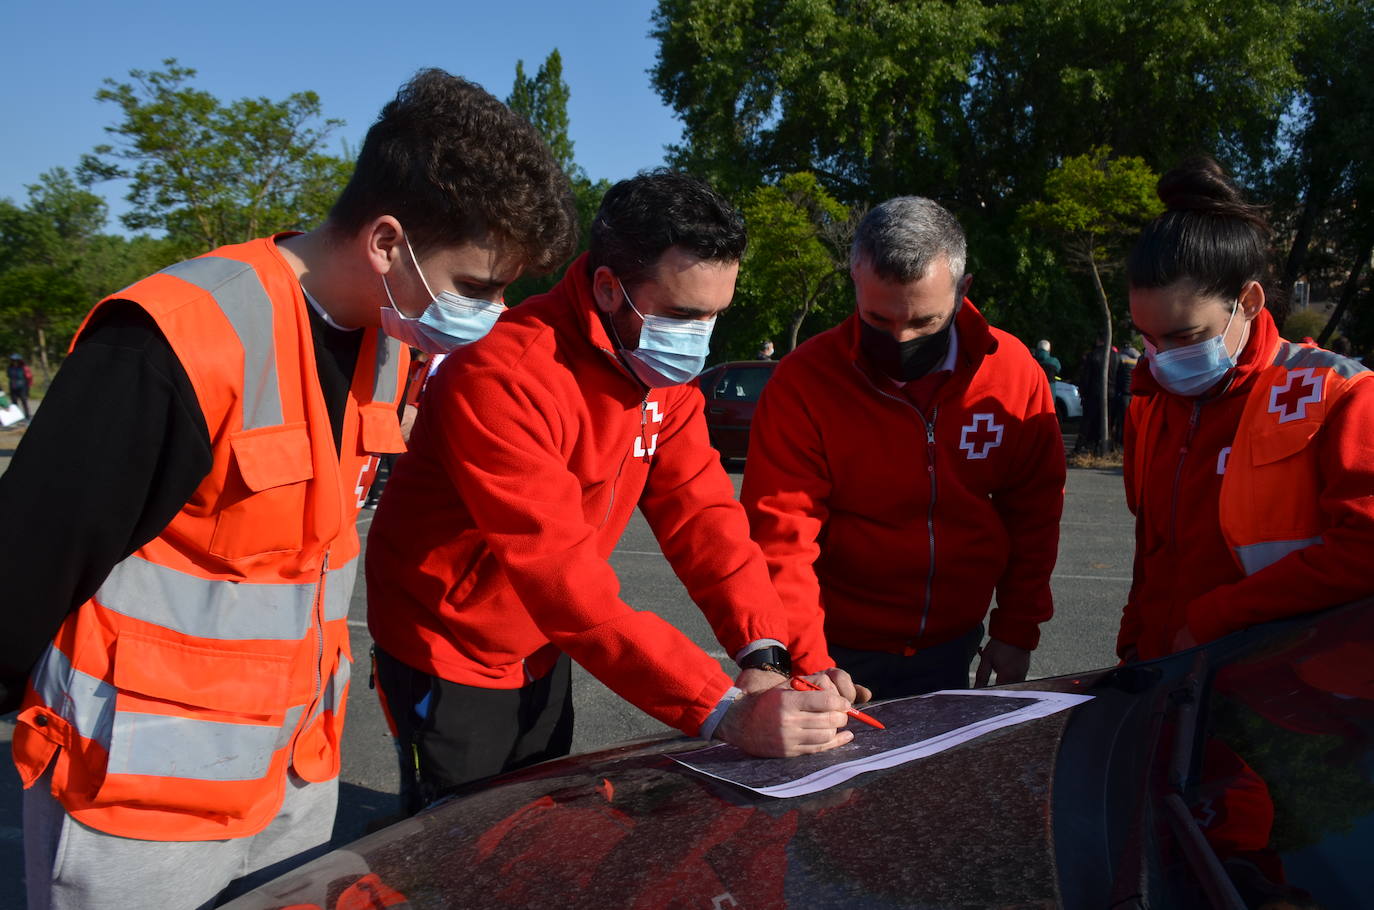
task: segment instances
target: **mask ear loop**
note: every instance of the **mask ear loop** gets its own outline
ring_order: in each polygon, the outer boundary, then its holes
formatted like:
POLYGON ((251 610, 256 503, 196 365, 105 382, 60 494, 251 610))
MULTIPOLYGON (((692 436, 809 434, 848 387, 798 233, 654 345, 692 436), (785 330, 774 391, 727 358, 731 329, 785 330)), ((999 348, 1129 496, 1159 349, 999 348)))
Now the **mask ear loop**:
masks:
POLYGON ((627 303, 633 312, 640 318, 642 323, 646 321, 644 316, 637 308, 634 304, 623 281, 619 281, 622 291, 627 303))
POLYGON ((1235 354, 1231 353, 1225 341, 1225 337, 1233 321, 1239 306, 1239 298, 1237 298, 1233 304, 1232 312, 1228 318, 1228 322, 1221 335, 1224 350, 1229 358, 1234 361, 1238 359, 1241 349, 1239 346, 1235 354))
MULTIPOLYGON (((403 233, 403 238, 414 267, 422 282, 432 302, 434 296, 419 265, 408 238, 408 234, 403 233)), ((391 307, 401 319, 413 320, 419 317, 409 317, 396 305, 385 274, 382 277, 385 292, 391 307)))
POLYGON ((435 296, 428 284, 426 279, 418 263, 418 260, 408 239, 408 234, 403 234, 404 241, 413 264, 431 300, 433 300, 435 296))

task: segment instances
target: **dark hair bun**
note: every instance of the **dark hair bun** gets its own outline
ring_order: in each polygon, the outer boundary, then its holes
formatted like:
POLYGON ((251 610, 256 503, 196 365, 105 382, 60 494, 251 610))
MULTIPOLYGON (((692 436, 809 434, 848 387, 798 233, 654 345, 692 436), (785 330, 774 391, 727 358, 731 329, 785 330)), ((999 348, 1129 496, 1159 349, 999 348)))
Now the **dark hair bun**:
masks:
POLYGON ((1239 218, 1253 225, 1267 235, 1268 225, 1262 208, 1248 204, 1217 162, 1210 157, 1202 156, 1186 160, 1162 176, 1158 182, 1156 193, 1169 212, 1194 213, 1239 218))

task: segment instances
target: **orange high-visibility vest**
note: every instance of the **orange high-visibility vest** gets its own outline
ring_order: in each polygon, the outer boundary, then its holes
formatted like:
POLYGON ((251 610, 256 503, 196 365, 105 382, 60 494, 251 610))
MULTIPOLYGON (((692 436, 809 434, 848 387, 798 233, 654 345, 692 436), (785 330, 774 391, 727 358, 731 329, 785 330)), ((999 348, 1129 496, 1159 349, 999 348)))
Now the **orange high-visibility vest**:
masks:
MULTIPOLYGON (((1322 543, 1325 521, 1318 504, 1321 488, 1320 468, 1314 439, 1331 407, 1356 383, 1368 379, 1370 371, 1360 363, 1323 349, 1279 340, 1268 366, 1260 372, 1249 392, 1225 467, 1218 506, 1221 530, 1238 564, 1249 576, 1302 548, 1322 543)), ((1135 450, 1133 504, 1142 503, 1147 462, 1159 443, 1152 431, 1162 395, 1138 396, 1131 402, 1137 435, 1135 450)))
POLYGON ((208 840, 252 835, 266 826, 281 806, 289 767, 307 781, 326 781, 336 776, 351 658, 346 620, 360 546, 354 522, 380 453, 403 451, 396 411, 409 356, 397 342, 366 328, 346 408, 339 452, 319 384, 307 305, 298 280, 269 237, 176 264, 106 299, 134 300, 154 318, 190 378, 212 439, 213 467, 190 499, 158 537, 115 566, 94 596, 69 615, 34 670, 14 735, 12 752, 26 788, 53 767, 52 792, 74 819, 108 834, 150 840, 208 840))

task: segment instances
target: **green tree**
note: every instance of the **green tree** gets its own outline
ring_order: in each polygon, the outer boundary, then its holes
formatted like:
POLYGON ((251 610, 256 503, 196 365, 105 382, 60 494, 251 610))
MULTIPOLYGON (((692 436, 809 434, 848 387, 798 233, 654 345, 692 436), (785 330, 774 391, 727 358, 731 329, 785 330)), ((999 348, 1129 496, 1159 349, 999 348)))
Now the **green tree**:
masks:
POLYGON ((738 289, 721 336, 732 359, 752 354, 763 341, 784 337, 783 351, 795 349, 805 320, 814 313, 821 316, 826 328, 836 320, 839 301, 846 299, 845 290, 847 254, 855 223, 848 208, 829 195, 811 172, 785 175, 778 184, 758 187, 747 194, 741 207, 749 234, 749 244, 742 264, 738 289))
MULTIPOLYGON (((1309 276, 1309 284, 1341 288, 1336 309, 1318 338, 1324 345, 1339 326, 1360 288, 1364 271, 1374 250, 1374 166, 1367 153, 1369 137, 1374 130, 1374 80, 1370 79, 1368 61, 1374 58, 1374 7, 1360 0, 1311 0, 1305 15, 1299 19, 1302 43, 1294 62, 1303 77, 1303 90, 1292 124, 1288 152, 1275 164, 1272 191, 1279 209, 1278 222, 1292 238, 1283 267, 1281 289, 1287 292, 1300 277, 1309 276)), ((1280 294, 1273 309, 1280 325, 1288 314, 1286 294, 1280 294)))
POLYGON ((351 163, 321 151, 329 135, 343 121, 321 118, 321 104, 315 92, 297 92, 278 102, 263 98, 245 98, 226 104, 189 84, 197 72, 168 58, 162 70, 129 72, 132 82, 120 83, 108 78, 95 98, 118 106, 123 119, 105 130, 117 139, 114 144, 102 145, 83 158, 80 174, 88 184, 107 179, 128 179, 131 211, 120 218, 129 230, 163 230, 186 254, 280 230, 308 228, 321 221, 351 170, 351 163))
MULTIPOLYGON (((659 54, 652 75, 655 88, 684 124, 684 141, 671 151, 674 162, 715 181, 737 198, 788 173, 811 171, 831 195, 849 205, 869 205, 908 192, 934 198, 953 212, 966 229, 979 304, 991 317, 1034 328, 1026 313, 1041 313, 1076 282, 1035 232, 1018 227, 1021 207, 1036 200, 1050 171, 1064 160, 1106 145, 1161 172, 1196 151, 1208 151, 1253 184, 1274 155, 1282 117, 1300 84, 1294 61, 1303 6, 1339 0, 823 0, 659 0, 652 23, 659 54)), ((1058 330, 1068 338, 1094 335, 1090 319, 1069 321, 1058 330)), ((1346 55, 1355 67, 1368 56, 1346 55)))
POLYGON ((567 106, 570 96, 569 85, 563 80, 561 55, 556 47, 547 57, 533 78, 525 74, 523 60, 517 60, 515 80, 507 105, 532 123, 546 140, 555 159, 570 178, 586 176, 575 163, 572 140, 568 137, 569 121, 567 106))
POLYGON ((103 233, 107 219, 106 201, 79 185, 67 170, 58 168, 40 175, 39 182, 28 187, 28 204, 22 208, 9 200, 0 200, 0 340, 1 350, 26 352, 45 377, 51 377, 53 356, 66 347, 85 313, 99 299, 175 259, 165 244, 142 238, 131 240, 103 233))
MULTIPOLYGON (((561 54, 554 48, 533 78, 526 75, 523 60, 517 61, 514 85, 506 103, 514 111, 525 117, 538 130, 570 181, 579 219, 579 242, 575 256, 586 251, 590 226, 605 194, 612 184, 607 180, 592 181, 574 160, 573 143, 568 134, 569 124, 567 106, 571 92, 562 75, 561 54)), ((515 305, 530 296, 548 291, 558 282, 560 275, 556 272, 549 275, 521 277, 508 288, 506 298, 508 305, 515 305)))
POLYGON ((987 39, 988 10, 976 0, 660 0, 652 19, 659 50, 652 76, 656 90, 685 123, 684 145, 671 150, 674 162, 738 194, 787 173, 810 171, 844 201, 866 201, 948 182, 956 168, 949 125, 962 117, 958 106, 978 47, 987 39))
MULTIPOLYGON (((1090 154, 1065 159, 1046 179, 1043 200, 1027 204, 1021 212, 1026 224, 1056 236, 1071 268, 1084 270, 1091 278, 1100 308, 1101 332, 1108 352, 1112 349, 1113 310, 1102 280, 1103 273, 1120 267, 1123 257, 1124 243, 1161 209, 1154 190, 1158 179, 1142 159, 1130 156, 1114 157, 1108 147, 1099 147, 1090 154)), ((1100 377, 1080 377, 1080 382, 1100 382, 1100 425, 1098 435, 1099 454, 1109 445, 1108 418, 1110 356, 1103 356, 1100 377)))

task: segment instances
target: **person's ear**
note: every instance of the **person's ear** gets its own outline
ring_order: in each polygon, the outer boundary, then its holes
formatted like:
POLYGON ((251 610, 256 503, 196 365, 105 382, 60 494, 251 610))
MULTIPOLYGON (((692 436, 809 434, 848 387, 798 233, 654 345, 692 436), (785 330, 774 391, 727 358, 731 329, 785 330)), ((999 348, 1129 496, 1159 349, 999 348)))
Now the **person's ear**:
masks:
POLYGON ((398 220, 390 215, 381 215, 369 222, 361 231, 358 238, 363 247, 367 262, 377 274, 384 275, 390 272, 406 254, 404 247, 404 232, 398 220))
POLYGON ((1239 299, 1239 304, 1245 319, 1250 320, 1256 317, 1265 304, 1266 300, 1264 289, 1260 282, 1251 280, 1243 286, 1239 299))
POLYGON ((623 295, 620 284, 609 267, 600 265, 594 272, 592 276, 592 295, 597 307, 600 311, 609 315, 615 313, 619 309, 623 295))
POLYGON ((957 294, 960 301, 967 296, 973 280, 973 274, 967 273, 962 276, 957 287, 957 294))

